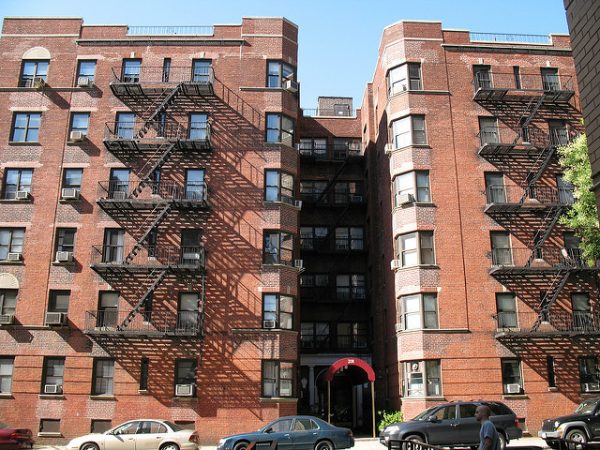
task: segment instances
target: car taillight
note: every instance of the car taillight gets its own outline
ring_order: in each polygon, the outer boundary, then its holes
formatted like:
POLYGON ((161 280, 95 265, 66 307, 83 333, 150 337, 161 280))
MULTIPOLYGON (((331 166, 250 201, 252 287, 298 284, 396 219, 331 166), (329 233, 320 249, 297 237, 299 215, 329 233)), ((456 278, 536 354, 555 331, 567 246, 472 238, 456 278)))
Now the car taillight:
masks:
POLYGON ((515 419, 515 426, 516 428, 520 428, 520 423, 518 419, 515 419))
POLYGON ((18 433, 16 432, 14 432, 10 434, 9 439, 10 439, 14 440, 18 438, 18 433))
POLYGON ((348 432, 348 436, 353 437, 353 433, 352 430, 349 430, 348 432))

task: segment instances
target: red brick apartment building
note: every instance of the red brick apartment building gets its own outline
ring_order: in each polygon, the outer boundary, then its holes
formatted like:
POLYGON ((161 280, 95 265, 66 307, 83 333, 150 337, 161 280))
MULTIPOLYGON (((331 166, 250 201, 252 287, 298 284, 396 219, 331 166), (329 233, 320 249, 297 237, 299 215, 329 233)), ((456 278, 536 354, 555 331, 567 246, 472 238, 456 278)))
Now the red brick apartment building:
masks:
POLYGON ((0 237, 0 418, 35 430, 41 443, 106 429, 134 417, 162 417, 197 429, 203 441, 213 443, 225 434, 254 429, 272 418, 301 411, 322 415, 339 424, 371 430, 371 366, 374 370, 376 407, 402 408, 407 417, 438 401, 475 398, 504 399, 534 432, 544 417, 571 410, 581 398, 600 390, 597 359, 598 301, 597 270, 580 259, 575 236, 556 221, 572 201, 570 188, 560 177, 555 148, 579 130, 579 106, 568 37, 490 36, 442 29, 440 23, 400 22, 385 29, 373 81, 367 87, 361 110, 353 111, 351 98, 320 97, 317 110, 300 110, 297 78, 297 26, 282 18, 243 18, 242 24, 207 27, 141 27, 84 25, 80 18, 5 18, 0 46, 3 58, 0 74, 0 158, 2 174, 0 237))

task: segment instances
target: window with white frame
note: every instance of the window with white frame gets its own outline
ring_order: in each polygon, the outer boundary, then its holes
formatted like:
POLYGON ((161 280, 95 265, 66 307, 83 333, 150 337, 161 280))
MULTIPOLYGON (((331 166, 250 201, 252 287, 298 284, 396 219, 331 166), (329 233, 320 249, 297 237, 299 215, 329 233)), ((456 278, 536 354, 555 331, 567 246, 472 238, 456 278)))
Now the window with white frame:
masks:
POLYGON ((294 242, 294 238, 291 233, 276 231, 264 231, 263 262, 265 264, 291 264, 293 258, 294 242))
POLYGON ((75 132, 79 132, 83 135, 87 135, 88 133, 90 114, 89 112, 75 112, 71 114, 70 133, 75 132))
POLYGON ((428 329, 434 329, 438 328, 437 298, 437 294, 433 293, 424 293, 422 294, 414 294, 401 297, 400 312, 401 310, 401 326, 403 330, 428 329))
POLYGON ((268 360, 264 360, 262 364, 262 393, 263 397, 294 397, 294 363, 290 362, 268 360))
POLYGON ((402 267, 430 264, 435 264, 434 243, 433 231, 420 231, 397 236, 396 241, 396 250, 397 252, 396 259, 400 261, 402 267))
POLYGON ((514 328, 518 327, 515 295, 512 293, 496 293, 496 299, 498 323, 498 328, 514 328))
POLYGON ((0 356, 0 394, 10 394, 12 391, 12 382, 14 362, 14 357, 0 356))
POLYGON ((395 201, 395 206, 400 206, 403 204, 410 202, 431 202, 429 172, 427 171, 415 171, 397 175, 394 179, 395 201))
POLYGON ((404 395, 407 397, 423 397, 442 396, 441 383, 441 379, 440 360, 419 360, 417 361, 409 361, 403 363, 404 382, 404 395))
POLYGON ((96 60, 79 60, 78 65, 77 74, 77 78, 76 83, 79 84, 79 80, 83 78, 90 80, 90 82, 94 82, 95 78, 96 64, 96 60))
POLYGON ((364 250, 364 227, 336 227, 335 232, 335 250, 342 250, 359 251, 364 250))
POLYGON ((392 124, 392 135, 394 147, 398 149, 412 145, 422 145, 427 144, 425 125, 425 116, 418 115, 414 115, 395 120, 392 124))
POLYGON ((114 394, 114 360, 110 359, 98 358, 94 359, 92 385, 92 395, 102 395, 109 396, 114 394))
POLYGON ((19 87, 34 87, 34 81, 36 78, 47 82, 47 76, 49 65, 49 60, 25 60, 22 64, 22 68, 20 77, 19 82, 19 87))
POLYGON ((293 119, 290 118, 282 114, 276 113, 266 113, 266 143, 281 143, 289 146, 293 146, 294 140, 294 131, 295 125, 293 119))
POLYGON ((278 294, 263 294, 263 326, 266 328, 272 328, 293 329, 293 309, 294 299, 290 296, 278 294), (272 327, 269 325, 275 325, 272 327))
POLYGON ((388 83, 389 97, 405 91, 422 90, 421 65, 418 63, 406 63, 391 69, 388 73, 388 83))
POLYGON ((14 289, 0 289, 0 315, 15 315, 18 290, 14 289))
POLYGON ((5 261, 9 259, 9 254, 23 254, 23 248, 25 229, 19 228, 2 228, 0 231, 0 261, 5 261))
POLYGON ((17 199, 17 192, 26 192, 31 193, 33 169, 27 169, 15 168, 13 169, 5 169, 4 176, 4 184, 2 194, 2 198, 8 200, 13 200, 17 199))

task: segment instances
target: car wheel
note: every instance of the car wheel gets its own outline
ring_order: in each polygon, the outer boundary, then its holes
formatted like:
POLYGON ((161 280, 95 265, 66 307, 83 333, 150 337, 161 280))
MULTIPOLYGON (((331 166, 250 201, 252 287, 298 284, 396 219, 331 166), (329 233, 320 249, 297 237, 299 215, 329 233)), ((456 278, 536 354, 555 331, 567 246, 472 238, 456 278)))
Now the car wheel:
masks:
POLYGON ((403 444, 402 450, 420 450, 423 448, 420 444, 424 442, 423 438, 417 435, 407 435, 409 436, 405 436, 403 440, 407 441, 411 441, 403 444))
POLYGON ((84 443, 80 448, 80 450, 99 450, 99 448, 97 444, 90 442, 86 442, 88 443, 84 443))
POLYGON ((335 450, 335 448, 333 444, 329 441, 320 441, 315 444, 314 450, 335 450))
POLYGON ((502 432, 498 432, 498 437, 500 450, 505 450, 507 445, 507 440, 505 436, 502 432))
POLYGON ((248 443, 247 441, 239 441, 234 445, 233 450, 246 450, 248 443))
POLYGON ((584 447, 587 442, 587 436, 584 430, 578 429, 572 429, 566 434, 565 439, 567 442, 567 447, 570 449, 580 449, 584 448, 584 447))
POLYGON ((160 447, 160 450, 179 450, 179 446, 177 444, 173 443, 169 443, 165 444, 160 447))

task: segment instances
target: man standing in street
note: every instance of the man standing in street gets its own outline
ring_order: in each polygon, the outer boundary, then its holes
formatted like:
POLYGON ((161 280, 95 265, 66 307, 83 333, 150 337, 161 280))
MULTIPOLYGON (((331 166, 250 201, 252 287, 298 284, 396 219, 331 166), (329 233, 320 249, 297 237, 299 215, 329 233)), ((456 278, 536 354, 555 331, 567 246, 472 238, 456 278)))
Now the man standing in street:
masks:
POLYGON ((476 420, 481 423, 480 436, 480 444, 478 450, 501 450, 498 433, 493 423, 489 419, 491 412, 490 408, 486 405, 481 405, 476 408, 475 415, 476 420))

